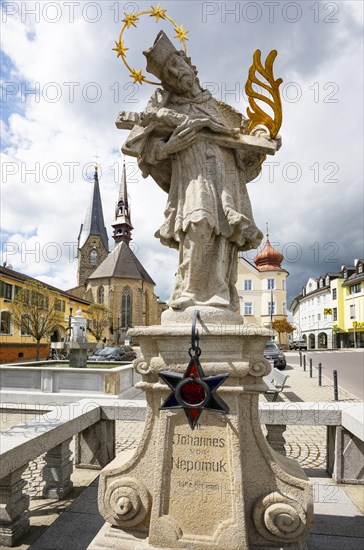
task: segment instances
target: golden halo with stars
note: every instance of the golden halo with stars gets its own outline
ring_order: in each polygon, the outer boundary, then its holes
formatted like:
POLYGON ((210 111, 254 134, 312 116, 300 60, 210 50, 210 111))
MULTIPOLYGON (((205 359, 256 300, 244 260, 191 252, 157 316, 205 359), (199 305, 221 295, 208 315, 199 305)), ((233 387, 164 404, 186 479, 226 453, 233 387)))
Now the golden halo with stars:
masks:
POLYGON ((160 4, 156 7, 152 6, 150 10, 145 10, 134 13, 124 13, 125 17, 123 21, 124 24, 120 32, 119 41, 115 41, 115 46, 112 50, 117 52, 117 58, 121 57, 121 59, 128 70, 130 75, 133 79, 133 83, 137 83, 141 84, 146 83, 154 85, 160 85, 160 83, 148 80, 143 74, 142 69, 138 70, 134 68, 131 68, 126 59, 126 52, 129 48, 126 47, 123 37, 125 30, 131 27, 137 28, 137 24, 141 16, 146 15, 155 18, 156 24, 160 20, 168 20, 173 24, 175 33, 174 38, 178 38, 182 45, 185 53, 187 52, 186 43, 188 30, 184 29, 182 25, 179 26, 167 13, 167 10, 161 8, 160 4))

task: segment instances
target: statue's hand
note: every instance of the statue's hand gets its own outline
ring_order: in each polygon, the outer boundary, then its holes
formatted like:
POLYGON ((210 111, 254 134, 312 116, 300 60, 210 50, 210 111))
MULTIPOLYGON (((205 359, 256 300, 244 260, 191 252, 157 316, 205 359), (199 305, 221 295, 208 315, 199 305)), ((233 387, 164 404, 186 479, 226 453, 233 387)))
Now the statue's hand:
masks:
POLYGON ((170 155, 175 153, 181 150, 185 149, 194 143, 197 137, 197 131, 193 128, 189 127, 182 123, 180 126, 176 128, 166 143, 160 143, 157 155, 158 160, 163 160, 170 155))

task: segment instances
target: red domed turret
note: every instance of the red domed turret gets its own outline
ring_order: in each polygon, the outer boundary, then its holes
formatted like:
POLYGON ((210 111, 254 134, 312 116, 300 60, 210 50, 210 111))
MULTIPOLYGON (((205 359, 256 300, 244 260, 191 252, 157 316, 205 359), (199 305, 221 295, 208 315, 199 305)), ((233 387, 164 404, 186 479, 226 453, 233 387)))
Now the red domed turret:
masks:
POLYGON ((266 242, 261 252, 256 255, 254 259, 254 263, 259 271, 282 270, 281 263, 285 257, 282 254, 273 248, 269 240, 268 225, 267 227, 267 237, 266 242))

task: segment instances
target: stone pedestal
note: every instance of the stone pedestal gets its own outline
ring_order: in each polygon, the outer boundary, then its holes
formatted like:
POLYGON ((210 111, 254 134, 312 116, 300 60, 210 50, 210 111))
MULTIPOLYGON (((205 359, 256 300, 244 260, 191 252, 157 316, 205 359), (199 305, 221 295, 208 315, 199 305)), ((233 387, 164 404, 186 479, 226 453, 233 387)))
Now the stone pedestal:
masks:
POLYGON ((272 368, 263 356, 264 345, 270 334, 269 330, 246 328, 240 323, 232 324, 215 323, 209 322, 201 333, 201 364, 206 376, 228 373, 229 377, 216 393, 229 405, 229 414, 203 411, 195 431, 190 428, 184 410, 160 410, 161 405, 171 391, 157 375, 161 371, 184 373, 189 361, 188 350, 191 344, 191 323, 174 324, 164 316, 165 325, 132 329, 129 333, 140 340, 142 357, 135 362, 135 368, 143 377, 138 386, 145 391, 148 405, 145 430, 137 452, 116 459, 100 473, 99 508, 107 523, 90 545, 89 550, 119 549, 126 550, 148 549, 235 550, 282 548, 304 548, 303 541, 312 524, 313 514, 313 498, 311 484, 299 465, 274 451, 267 443, 261 429, 258 410, 258 395, 267 388, 262 378, 272 368))
POLYGON ((69 366, 72 368, 82 368, 86 367, 87 361, 87 356, 90 345, 87 343, 82 343, 72 342, 66 345, 69 347, 69 366))

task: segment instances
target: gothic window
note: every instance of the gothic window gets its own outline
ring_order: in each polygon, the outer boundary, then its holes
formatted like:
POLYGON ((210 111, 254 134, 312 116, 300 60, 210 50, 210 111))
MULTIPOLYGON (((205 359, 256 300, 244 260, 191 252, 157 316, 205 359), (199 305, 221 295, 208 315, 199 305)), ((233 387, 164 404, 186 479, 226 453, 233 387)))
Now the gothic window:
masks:
POLYGON ((105 293, 103 285, 98 288, 98 295, 97 299, 98 303, 103 304, 104 304, 105 297, 105 293))
POLYGON ((132 326, 132 298, 131 291, 129 287, 125 287, 122 293, 121 304, 121 320, 123 330, 132 326))
POLYGON ((96 250, 94 249, 93 249, 90 254, 90 265, 95 266, 97 265, 98 254, 96 250))
POLYGON ((2 311, 0 314, 0 334, 6 335, 10 335, 11 333, 11 313, 8 311, 2 311))

